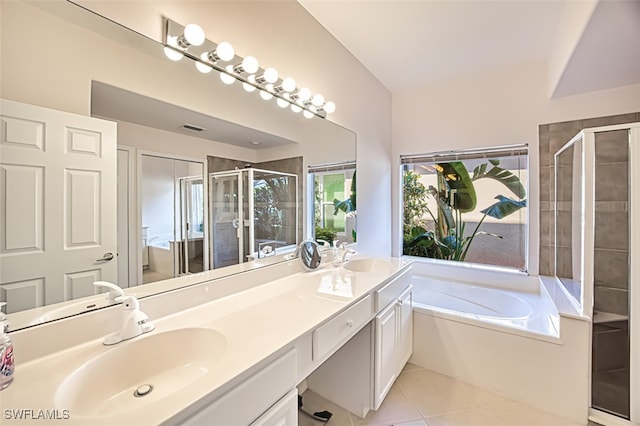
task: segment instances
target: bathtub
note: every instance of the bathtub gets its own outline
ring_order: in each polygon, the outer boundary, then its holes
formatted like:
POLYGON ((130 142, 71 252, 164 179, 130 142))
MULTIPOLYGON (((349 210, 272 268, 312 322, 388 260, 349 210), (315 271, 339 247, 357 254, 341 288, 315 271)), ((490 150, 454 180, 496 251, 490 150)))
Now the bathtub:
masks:
POLYGON ((157 239, 152 239, 147 247, 148 253, 148 271, 162 274, 168 277, 174 277, 176 268, 176 257, 175 253, 176 247, 176 243, 165 239, 155 238, 157 239))
POLYGON ((590 322, 560 314, 541 279, 520 273, 493 273, 461 268, 447 269, 416 262, 413 269, 413 353, 410 359, 411 363, 510 398, 582 423, 588 406, 588 387, 590 322))
POLYGON ((554 340, 559 338, 559 314, 551 299, 543 288, 537 292, 487 287, 434 277, 414 275, 413 280, 414 289, 413 294, 414 313, 440 317, 473 325, 545 340, 554 340))

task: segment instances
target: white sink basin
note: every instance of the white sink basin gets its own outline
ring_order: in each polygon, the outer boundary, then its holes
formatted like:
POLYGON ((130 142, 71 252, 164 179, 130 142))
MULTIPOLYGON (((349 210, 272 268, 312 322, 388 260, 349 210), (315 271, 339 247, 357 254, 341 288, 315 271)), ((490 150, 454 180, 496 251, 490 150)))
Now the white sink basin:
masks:
POLYGON ((206 378, 210 371, 225 353, 227 345, 226 338, 216 331, 202 328, 185 328, 155 334, 151 333, 116 345, 77 368, 58 388, 56 394, 56 405, 67 409, 75 416, 99 417, 119 414, 136 409, 170 396, 184 388, 206 378), (148 390, 147 385, 153 388, 144 395, 139 395, 148 390))
POLYGON ((361 258, 359 259, 354 259, 350 260, 343 265, 343 268, 355 272, 389 272, 393 265, 389 261, 384 259, 379 259, 361 258))

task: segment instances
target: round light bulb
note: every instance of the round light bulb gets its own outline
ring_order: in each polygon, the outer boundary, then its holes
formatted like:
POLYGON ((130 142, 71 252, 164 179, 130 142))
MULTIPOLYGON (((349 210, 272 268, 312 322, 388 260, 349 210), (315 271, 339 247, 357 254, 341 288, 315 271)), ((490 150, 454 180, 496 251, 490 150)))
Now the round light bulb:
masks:
POLYGON ((305 110, 303 112, 304 117, 309 119, 313 118, 314 114, 309 111, 305 110))
POLYGON ((304 102, 305 101, 309 100, 311 97, 311 91, 307 88, 301 88, 298 92, 298 96, 300 100, 304 102))
MULTIPOLYGON (((212 67, 204 63, 196 61, 195 65, 198 71, 202 73, 206 74, 212 71, 212 67)), ((208 61, 207 56, 209 55, 205 52, 200 55, 200 58, 205 61, 208 61)))
POLYGON ((203 44, 205 40, 205 36, 204 32, 201 27, 196 24, 188 24, 184 30, 184 37, 189 44, 195 46, 199 46, 203 44))
POLYGON ((182 59, 184 55, 180 52, 173 49, 171 47, 165 46, 164 49, 164 53, 167 58, 173 61, 178 61, 182 59))
POLYGON ((272 94, 265 90, 260 90, 259 92, 260 96, 262 99, 267 101, 273 98, 273 94, 272 94))
POLYGON ((294 91, 296 87, 296 83, 294 79, 290 77, 288 77, 282 80, 282 87, 285 91, 289 92, 293 92, 294 91))
POLYGON ((316 94, 312 99, 312 104, 317 107, 319 107, 323 105, 325 101, 324 97, 320 94, 316 94))
POLYGON ((242 64, 242 68, 245 72, 249 74, 253 74, 257 72, 259 68, 259 64, 256 58, 252 56, 248 56, 243 59, 242 64))
POLYGON ((282 108, 286 108, 289 104, 290 105, 288 101, 284 100, 285 99, 278 98, 277 101, 276 100, 278 106, 282 108))
POLYGON ((295 104, 291 104, 291 109, 294 113, 298 113, 302 111, 302 108, 299 106, 295 104))
MULTIPOLYGON (((248 92, 252 92, 256 90, 256 87, 251 84, 244 82, 243 81, 243 86, 244 90, 248 92)), ((248 77, 248 79, 251 83, 255 83, 255 77, 256 76, 252 75, 248 77)))
POLYGON ((233 47, 230 43, 226 42, 222 42, 217 45, 215 50, 218 57, 222 60, 227 62, 233 59, 235 55, 235 52, 233 47))
POLYGON ((335 112, 336 107, 334 102, 330 101, 327 101, 324 106, 324 110, 329 114, 335 112))
MULTIPOLYGON (((223 72, 221 72, 220 75, 222 82, 228 85, 232 84, 237 80, 233 76, 223 72)), ((233 74, 233 66, 229 65, 224 69, 229 73, 233 74)))
POLYGON ((275 83, 278 79, 278 73, 276 69, 270 67, 270 68, 265 69, 263 76, 264 80, 268 83, 275 83))

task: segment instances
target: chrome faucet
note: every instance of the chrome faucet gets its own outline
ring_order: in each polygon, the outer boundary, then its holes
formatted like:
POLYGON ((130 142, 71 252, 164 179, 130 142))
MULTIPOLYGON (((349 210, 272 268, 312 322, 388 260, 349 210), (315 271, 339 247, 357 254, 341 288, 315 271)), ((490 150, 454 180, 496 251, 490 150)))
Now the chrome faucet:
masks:
POLYGON ((350 248, 346 247, 346 244, 343 244, 343 250, 341 258, 341 263, 345 263, 347 260, 347 256, 350 255, 354 255, 358 253, 354 250, 350 248))
POLYGON ((333 260, 332 264, 335 266, 339 266, 347 261, 347 256, 351 254, 357 254, 353 249, 347 247, 346 241, 341 243, 336 240, 334 242, 333 256, 333 260))
MULTIPOLYGON (((139 302, 135 296, 127 296, 123 294, 114 298, 114 302, 122 302, 122 326, 121 330, 106 336, 103 342, 104 345, 113 345, 121 342, 125 340, 131 339, 145 333, 151 332, 155 329, 155 325, 151 322, 146 314, 140 310, 139 302)), ((94 282, 94 286, 101 287, 99 286, 107 287, 104 282, 94 282)))

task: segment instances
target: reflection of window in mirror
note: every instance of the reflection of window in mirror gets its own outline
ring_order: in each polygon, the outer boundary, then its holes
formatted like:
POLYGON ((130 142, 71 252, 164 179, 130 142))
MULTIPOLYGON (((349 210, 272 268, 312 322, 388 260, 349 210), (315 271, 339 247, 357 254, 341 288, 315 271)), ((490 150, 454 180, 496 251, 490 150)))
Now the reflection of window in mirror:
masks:
POLYGON ((355 163, 349 163, 318 165, 309 167, 309 173, 312 177, 313 189, 313 209, 309 212, 313 215, 312 220, 315 238, 327 241, 331 243, 335 240, 350 243, 355 242, 357 238, 355 227, 356 218, 355 163))

